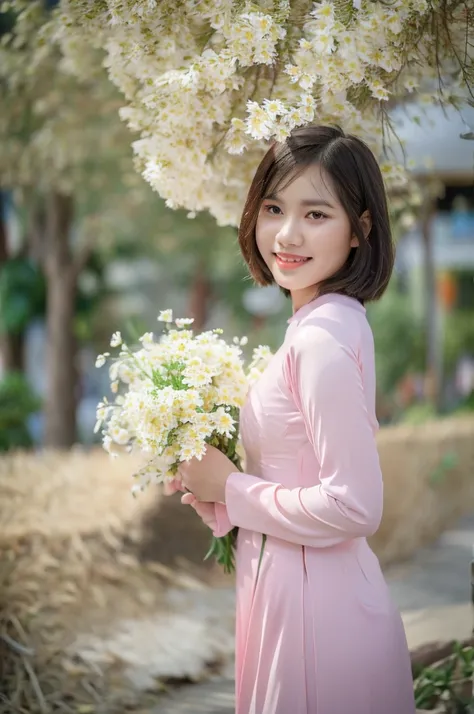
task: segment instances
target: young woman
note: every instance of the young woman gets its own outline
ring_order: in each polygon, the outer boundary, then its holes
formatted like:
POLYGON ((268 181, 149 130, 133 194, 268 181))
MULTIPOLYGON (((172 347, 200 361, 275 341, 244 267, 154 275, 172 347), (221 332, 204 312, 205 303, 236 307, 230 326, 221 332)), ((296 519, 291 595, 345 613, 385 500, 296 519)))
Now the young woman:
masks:
POLYGON ((377 531, 382 515, 383 487, 376 442, 374 347, 363 303, 380 298, 387 286, 393 266, 393 251, 383 179, 374 156, 362 141, 335 128, 317 126, 295 130, 284 144, 275 144, 264 157, 251 184, 240 227, 239 244, 252 275, 260 285, 277 283, 292 299, 293 311, 284 342, 257 383, 251 389, 240 419, 247 473, 239 473, 222 453, 210 447, 202 461, 193 460, 179 471, 184 485, 190 492, 182 497, 220 537, 237 525, 236 714, 414 714, 415 710, 409 654, 401 618, 392 602, 377 559, 365 540, 377 531), (262 534, 267 537, 259 570, 262 534))

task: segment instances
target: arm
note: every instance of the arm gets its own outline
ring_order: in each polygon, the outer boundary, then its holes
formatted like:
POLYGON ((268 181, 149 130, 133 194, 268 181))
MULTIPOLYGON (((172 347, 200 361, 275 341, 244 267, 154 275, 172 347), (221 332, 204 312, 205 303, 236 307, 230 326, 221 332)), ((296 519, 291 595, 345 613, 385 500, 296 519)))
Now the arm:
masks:
POLYGON ((383 484, 374 434, 367 407, 363 388, 361 371, 357 356, 349 346, 342 344, 325 329, 313 324, 302 328, 287 357, 286 381, 295 401, 303 416, 307 433, 320 466, 320 483, 310 487, 289 489, 272 482, 268 482, 248 474, 232 473, 226 482, 226 502, 229 518, 234 525, 286 540, 293 543, 317 547, 328 547, 354 537, 369 536, 377 530, 381 519, 383 500, 383 484))

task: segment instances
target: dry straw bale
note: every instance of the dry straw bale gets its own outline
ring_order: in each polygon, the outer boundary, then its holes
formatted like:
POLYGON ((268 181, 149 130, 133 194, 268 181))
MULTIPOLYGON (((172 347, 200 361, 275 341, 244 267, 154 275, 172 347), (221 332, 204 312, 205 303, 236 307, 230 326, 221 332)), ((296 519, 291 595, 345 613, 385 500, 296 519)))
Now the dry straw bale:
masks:
POLYGON ((36 453, 17 453, 0 458, 0 539, 8 539, 36 533, 52 536, 83 534, 95 532, 109 528, 120 530, 135 522, 142 512, 157 499, 157 489, 151 489, 135 500, 131 495, 130 488, 133 483, 131 476, 138 463, 137 457, 127 457, 112 459, 101 448, 88 451, 78 448, 68 453, 48 451, 36 453))
POLYGON ((140 563, 131 555, 124 552, 124 543, 110 532, 103 531, 95 535, 49 538, 42 535, 24 536, 0 547, 0 637, 2 649, 1 677, 9 705, 0 703, 0 712, 9 711, 46 712, 60 710, 68 711, 66 704, 94 705, 107 696, 105 673, 95 669, 88 663, 66 654, 78 632, 93 632, 106 637, 113 622, 125 617, 139 618, 161 608, 167 579, 140 563))
POLYGON ((196 582, 195 578, 157 563, 142 563, 136 555, 139 551, 140 523, 156 506, 160 499, 157 489, 151 489, 135 500, 130 493, 131 475, 135 466, 131 459, 112 460, 102 451, 85 452, 78 450, 68 453, 12 454, 0 459, 0 682, 0 712, 48 712, 105 711, 105 699, 109 701, 107 711, 123 711, 125 693, 117 688, 120 679, 120 662, 109 662, 100 668, 80 657, 66 654, 79 633, 93 633, 97 637, 110 637, 116 622, 142 619, 163 609, 165 594, 171 585, 180 589, 196 582), (110 688, 113 681, 117 689, 114 694, 110 688))
POLYGON ((382 563, 387 564, 410 557, 420 547, 433 541, 460 516, 474 510, 474 417, 445 419, 416 426, 404 425, 380 429, 378 444, 384 478, 384 514, 380 529, 370 541, 382 563))
POLYGON ((98 670, 65 654, 77 631, 107 632, 108 625, 120 616, 137 616, 159 607, 164 590, 162 580, 122 551, 122 543, 111 543, 111 534, 102 533, 96 536, 48 539, 44 536, 23 537, 0 548, 0 615, 1 679, 5 701, 0 703, 0 712, 46 712, 60 710, 68 711, 67 704, 94 704, 104 695, 105 680, 98 670))

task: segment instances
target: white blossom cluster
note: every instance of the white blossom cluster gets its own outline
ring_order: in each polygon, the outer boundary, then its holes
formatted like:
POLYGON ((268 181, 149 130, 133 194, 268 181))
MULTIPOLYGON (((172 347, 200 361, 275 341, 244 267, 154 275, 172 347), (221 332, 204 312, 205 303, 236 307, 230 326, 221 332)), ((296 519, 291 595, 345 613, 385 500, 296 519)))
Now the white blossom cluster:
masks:
POLYGON ((416 90, 421 101, 439 100, 436 82, 440 73, 450 80, 442 99, 449 102, 472 70, 472 59, 461 52, 472 16, 465 2, 442 3, 423 0, 394 0, 385 3, 366 0, 294 0, 180 0, 61 0, 56 35, 69 66, 80 75, 84 70, 83 38, 105 49, 105 62, 111 78, 127 99, 120 115, 140 137, 133 143, 138 167, 146 179, 172 207, 184 207, 193 212, 208 209, 221 224, 237 224, 248 187, 256 167, 271 140, 283 141, 293 128, 310 123, 336 124, 366 140, 381 159, 388 186, 401 185, 405 171, 383 154, 389 129, 384 121, 388 101, 403 101, 416 90), (465 57, 464 73, 459 73, 459 57, 465 57), (457 70, 461 80, 451 81, 457 70))
MULTIPOLYGON (((241 348, 246 342, 245 338, 234 338, 234 344, 227 344, 221 336, 222 330, 207 331, 195 336, 190 328, 193 321, 188 319, 173 319, 172 310, 165 310, 160 313, 158 320, 166 324, 166 328, 159 340, 155 341, 153 333, 146 333, 140 337, 141 347, 135 352, 123 342, 120 332, 114 332, 110 344, 112 348, 120 348, 119 356, 112 361, 109 370, 112 392, 118 395, 112 403, 106 398, 98 404, 96 431, 101 430, 104 448, 113 456, 136 449, 150 456, 150 460, 135 476, 136 482, 132 491, 143 489, 149 482, 160 483, 175 476, 179 463, 204 456, 207 442, 217 447, 237 464, 239 459, 238 440, 239 410, 243 405, 250 385, 265 367, 271 354, 268 348, 262 346, 254 350, 253 358, 246 371, 241 348)), ((98 356, 95 366, 102 367, 111 355, 107 352, 98 356)))

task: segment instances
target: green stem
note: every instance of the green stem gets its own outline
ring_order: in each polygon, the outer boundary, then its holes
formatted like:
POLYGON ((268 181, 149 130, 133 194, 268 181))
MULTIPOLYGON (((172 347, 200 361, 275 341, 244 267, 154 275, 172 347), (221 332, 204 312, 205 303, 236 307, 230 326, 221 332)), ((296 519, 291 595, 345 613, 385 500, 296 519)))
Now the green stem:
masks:
MULTIPOLYGON (((211 543, 208 551, 204 558, 205 561, 212 557, 223 567, 225 573, 228 574, 235 572, 235 553, 238 531, 238 527, 234 527, 228 534, 222 537, 212 537, 211 543)), ((240 460, 238 456, 235 452, 236 440, 232 439, 226 443, 220 440, 216 440, 215 446, 228 456, 239 472, 241 468, 240 460)), ((262 542, 257 571, 257 581, 258 579, 265 545, 267 536, 262 533, 262 542)))
POLYGON ((225 573, 228 574, 235 572, 235 550, 238 528, 234 528, 231 532, 224 536, 218 538, 213 536, 210 547, 204 559, 206 560, 213 556, 219 564, 223 567, 225 573))
MULTIPOLYGON (((213 556, 222 567, 227 575, 235 572, 235 552, 238 530, 236 526, 232 531, 225 536, 219 538, 214 536, 212 538, 210 547, 204 559, 207 560, 213 556)), ((257 570, 256 583, 258 581, 267 535, 262 533, 262 542, 257 570)))
POLYGON ((257 584, 259 576, 260 568, 263 556, 264 549, 267 537, 266 534, 262 534, 262 542, 259 559, 256 578, 256 584, 257 584))

